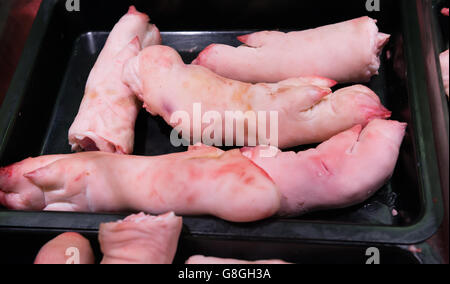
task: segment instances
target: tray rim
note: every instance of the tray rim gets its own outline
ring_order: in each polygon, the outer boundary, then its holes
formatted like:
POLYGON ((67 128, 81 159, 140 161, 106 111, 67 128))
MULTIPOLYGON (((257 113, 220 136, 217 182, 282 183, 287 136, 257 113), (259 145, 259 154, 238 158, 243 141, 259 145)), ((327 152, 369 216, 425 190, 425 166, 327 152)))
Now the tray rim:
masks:
MULTIPOLYGON (((405 47, 406 57, 411 59, 412 64, 408 64, 408 86, 411 104, 412 108, 421 112, 418 118, 413 111, 413 123, 416 127, 415 140, 418 145, 416 152, 419 163, 423 166, 419 167, 419 185, 422 192, 424 213, 418 218, 417 223, 407 226, 396 226, 364 225, 286 220, 271 220, 262 221, 253 229, 243 228, 242 224, 232 224, 210 217, 184 217, 184 223, 191 235, 197 236, 275 240, 287 240, 336 241, 391 244, 415 244, 423 242, 435 234, 443 220, 443 205, 441 201, 441 187, 439 182, 436 152, 434 148, 434 138, 431 125, 428 119, 420 119, 422 115, 431 116, 429 106, 428 91, 426 85, 419 78, 425 71, 425 62, 421 60, 423 52, 420 42, 420 36, 416 33, 419 29, 416 1, 400 0, 402 9, 406 11, 415 11, 407 16, 402 14, 402 23, 405 36, 419 43, 415 45, 405 47), (215 228, 216 232, 204 232, 200 228, 215 228), (281 235, 286 231, 295 233, 288 237, 281 235), (306 231, 315 233, 308 237, 301 233, 306 231), (425 137, 432 142, 427 143, 419 137, 425 137), (332 236, 322 237, 323 231, 332 236), (372 239, 374 234, 378 235, 376 240, 372 239), (223 230, 216 230, 221 225, 223 230), (197 224, 200 219, 202 224, 197 224), (247 233, 243 236, 243 230, 247 233)), ((9 90, 0 111, 0 157, 4 152, 3 144, 8 140, 24 96, 26 83, 29 79, 34 66, 29 66, 28 62, 35 62, 39 48, 43 41, 51 16, 56 5, 61 0, 43 0, 9 90)), ((124 217, 126 215, 82 213, 48 212, 0 211, 0 232, 14 229, 32 232, 37 230, 72 231, 96 232, 98 227, 95 221, 87 225, 85 221, 91 219, 109 221, 124 217), (45 225, 33 226, 25 225, 36 219, 46 219, 45 225), (78 220, 78 228, 70 227, 66 219, 68 215, 72 217, 71 221, 78 220)))

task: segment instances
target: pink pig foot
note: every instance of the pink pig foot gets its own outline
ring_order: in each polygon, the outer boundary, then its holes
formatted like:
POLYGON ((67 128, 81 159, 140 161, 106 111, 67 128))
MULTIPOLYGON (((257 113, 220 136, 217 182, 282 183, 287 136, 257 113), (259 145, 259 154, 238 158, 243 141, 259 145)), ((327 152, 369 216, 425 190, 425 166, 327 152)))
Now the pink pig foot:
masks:
POLYGON ((101 264, 172 264, 177 248, 178 242, 182 227, 182 218, 170 213, 156 217, 142 213, 137 215, 133 215, 128 217, 122 221, 100 225, 99 239, 104 257, 101 264))

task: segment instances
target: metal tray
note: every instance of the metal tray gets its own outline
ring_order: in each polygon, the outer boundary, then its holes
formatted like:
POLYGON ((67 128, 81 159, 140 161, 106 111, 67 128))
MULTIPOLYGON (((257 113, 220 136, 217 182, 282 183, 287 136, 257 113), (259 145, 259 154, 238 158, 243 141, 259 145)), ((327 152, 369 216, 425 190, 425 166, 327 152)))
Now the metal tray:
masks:
MULTIPOLYGON (((393 119, 407 122, 409 127, 401 152, 397 168, 391 181, 372 198, 363 204, 347 209, 322 212, 293 219, 274 218, 251 224, 235 224, 209 217, 185 217, 184 222, 186 235, 194 238, 231 239, 246 241, 328 241, 395 244, 409 244, 422 242, 434 234, 442 222, 443 215, 440 178, 426 81, 421 80, 426 71, 421 43, 416 2, 410 0, 384 1, 380 12, 367 12, 365 0, 335 1, 316 2, 312 1, 265 0, 231 1, 176 1, 172 2, 162 1, 81 1, 81 11, 68 13, 63 0, 43 0, 20 63, 9 91, 0 111, 0 165, 6 165, 35 155, 59 153, 69 153, 67 131, 75 116, 82 98, 86 79, 107 37, 107 33, 132 3, 148 14, 163 32, 163 42, 177 49, 188 64, 208 44, 216 42, 238 45, 235 37, 248 31, 265 29, 298 30, 337 22, 365 15, 378 19, 381 31, 392 34, 392 39, 383 57, 380 74, 367 85, 379 94, 383 102, 393 113, 393 119), (392 212, 394 208, 401 214, 393 218, 392 212)), ((17 212, 0 209, 0 231, 59 232, 65 231, 96 232, 101 222, 114 220, 124 216, 114 215, 52 212, 17 212)), ((136 127, 136 154, 143 155, 165 154, 186 149, 172 147, 169 142, 170 129, 162 120, 141 112, 136 127)))

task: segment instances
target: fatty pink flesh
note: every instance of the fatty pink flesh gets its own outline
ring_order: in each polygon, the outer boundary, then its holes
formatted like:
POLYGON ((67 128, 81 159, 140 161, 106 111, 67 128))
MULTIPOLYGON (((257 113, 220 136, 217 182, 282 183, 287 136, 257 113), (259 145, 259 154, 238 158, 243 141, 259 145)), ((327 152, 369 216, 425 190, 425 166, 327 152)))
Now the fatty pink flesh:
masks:
POLYGON ((232 259, 217 258, 213 257, 208 257, 197 255, 198 256, 193 256, 186 261, 187 266, 188 265, 273 265, 290 264, 286 262, 285 262, 281 260, 271 260, 251 261, 247 261, 232 259))
POLYGON ((99 240, 104 257, 101 264, 171 264, 175 256, 182 227, 182 217, 176 217, 174 213, 170 213, 157 217, 142 214, 134 215, 128 217, 122 221, 111 223, 101 224, 99 232, 99 240))
POLYGON ((8 168, 1 171, 0 181, 1 205, 14 209, 30 209, 56 211, 98 212, 118 212, 141 211, 154 214, 160 214, 172 211, 179 215, 213 215, 229 221, 240 222, 250 222, 268 218, 276 213, 280 206, 280 196, 273 182, 264 171, 255 165, 238 150, 223 152, 215 148, 201 146, 192 148, 188 152, 156 157, 127 156, 100 152, 91 152, 66 155, 55 162, 38 169, 30 166, 44 158, 30 159, 21 163, 23 167, 16 167, 12 175, 9 175, 8 168), (39 207, 34 204, 43 205, 39 207))
POLYGON ((193 63, 204 66, 222 76, 232 79, 248 82, 278 82, 289 78, 303 76, 320 76, 332 79, 340 83, 361 82, 368 82, 372 76, 377 75, 380 64, 379 57, 390 36, 379 32, 375 20, 368 17, 363 17, 357 19, 309 30, 287 33, 272 31, 263 31, 237 38, 246 45, 236 48, 225 45, 215 44, 211 45, 204 50, 193 63))
POLYGON ((141 49, 141 43, 143 47, 162 43, 160 34, 156 26, 149 24, 149 17, 139 12, 132 6, 127 14, 116 24, 111 33, 89 76, 86 86, 85 94, 77 116, 69 131, 69 141, 75 151, 87 150, 88 151, 97 150, 114 153, 129 154, 133 151, 135 123, 139 107, 134 95, 130 89, 122 83, 120 79, 124 63, 132 57, 136 56, 141 49))
MULTIPOLYGON (((331 94, 331 88, 336 82, 320 77, 305 77, 289 79, 276 84, 250 84, 223 78, 201 66, 185 65, 177 52, 170 47, 162 46, 153 46, 145 49, 136 57, 125 64, 123 79, 145 104, 146 109, 154 115, 162 116, 167 123, 185 133, 201 133, 212 124, 203 123, 202 129, 195 128, 193 109, 194 103, 201 103, 202 115, 210 111, 219 112, 222 118, 222 129, 226 130, 225 119, 225 112, 230 111, 253 112, 257 118, 257 112, 262 111, 269 112, 274 111, 278 112, 278 148, 285 148, 324 141, 336 134, 358 124, 366 125, 370 120, 377 118, 388 118, 390 113, 381 103, 376 94, 364 86, 353 86, 331 94), (182 124, 177 120, 171 121, 171 115, 177 111, 186 111, 190 116, 190 125, 182 124)), ((249 125, 247 120, 241 123, 246 123, 248 131, 244 137, 234 137, 248 146, 248 137, 258 137, 257 125, 249 125)), ((266 128, 269 129, 269 121, 266 128)))
POLYGON ((66 264, 74 255, 70 249, 73 248, 77 249, 79 253, 79 264, 94 264, 95 260, 94 254, 89 241, 82 236, 76 233, 65 233, 60 235, 43 246, 39 252, 35 260, 34 264, 66 264))
POLYGON ((447 50, 440 55, 440 60, 442 73, 443 81, 445 89, 447 96, 449 96, 449 50, 447 50))
POLYGON ((368 199, 388 181, 394 171, 405 132, 406 125, 395 121, 375 120, 362 130, 362 126, 357 126, 336 136, 322 144, 318 148, 299 153, 287 152, 279 152, 275 158, 261 158, 259 154, 260 148, 243 149, 243 154, 251 159, 271 176, 282 194, 282 203, 279 215, 294 216, 317 210, 326 209, 343 208, 360 203, 368 199))

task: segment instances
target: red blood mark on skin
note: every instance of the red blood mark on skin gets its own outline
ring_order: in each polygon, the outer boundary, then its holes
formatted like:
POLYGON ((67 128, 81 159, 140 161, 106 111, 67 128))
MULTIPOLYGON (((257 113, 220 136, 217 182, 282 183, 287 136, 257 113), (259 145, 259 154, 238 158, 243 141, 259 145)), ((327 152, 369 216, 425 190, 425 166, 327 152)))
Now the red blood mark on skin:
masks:
POLYGON ((245 164, 244 164, 240 162, 239 163, 235 163, 227 164, 223 166, 214 172, 212 176, 214 178, 216 178, 231 174, 238 176, 239 178, 243 178, 245 175, 245 164))
POLYGON ((2 177, 11 178, 14 172, 14 166, 8 166, 10 167, 0 168, 0 176, 2 177))
POLYGON ((387 119, 391 117, 392 113, 392 112, 387 109, 383 106, 380 106, 378 109, 372 108, 371 107, 363 108, 363 111, 365 111, 367 121, 370 121, 376 119, 387 119))
POLYGON ((261 168, 252 161, 248 160, 251 164, 243 163, 243 162, 228 164, 222 167, 218 170, 211 177, 216 178, 230 174, 236 175, 239 179, 243 180, 244 183, 248 185, 254 183, 256 179, 257 175, 255 172, 255 174, 251 174, 251 176, 248 176, 248 171, 245 170, 247 169, 249 165, 253 165, 255 168, 259 170, 261 175, 269 180, 269 181, 274 182, 272 178, 268 174, 268 173, 261 168))
POLYGON ((193 194, 189 195, 186 199, 186 203, 190 205, 191 205, 195 202, 197 198, 195 194, 193 194))
POLYGON ((156 199, 159 197, 158 194, 157 190, 155 190, 154 188, 150 191, 149 196, 149 197, 153 199, 153 198, 156 199))
POLYGON ((161 196, 158 191, 154 186, 150 191, 149 197, 154 201, 156 201, 160 204, 165 204, 165 202, 162 196, 161 196))
POLYGON ((81 174, 77 176, 74 181, 77 182, 81 180, 81 178, 85 175, 81 174))
POLYGON ((252 184, 255 180, 255 177, 253 176, 251 176, 247 178, 244 180, 244 183, 248 185, 252 184))
POLYGON ((247 35, 238 36, 237 39, 241 42, 245 44, 247 44, 248 40, 250 36, 249 34, 247 35))
POLYGON ((202 179, 204 175, 203 171, 195 168, 190 168, 188 170, 189 172, 189 176, 191 180, 198 180, 202 179))

